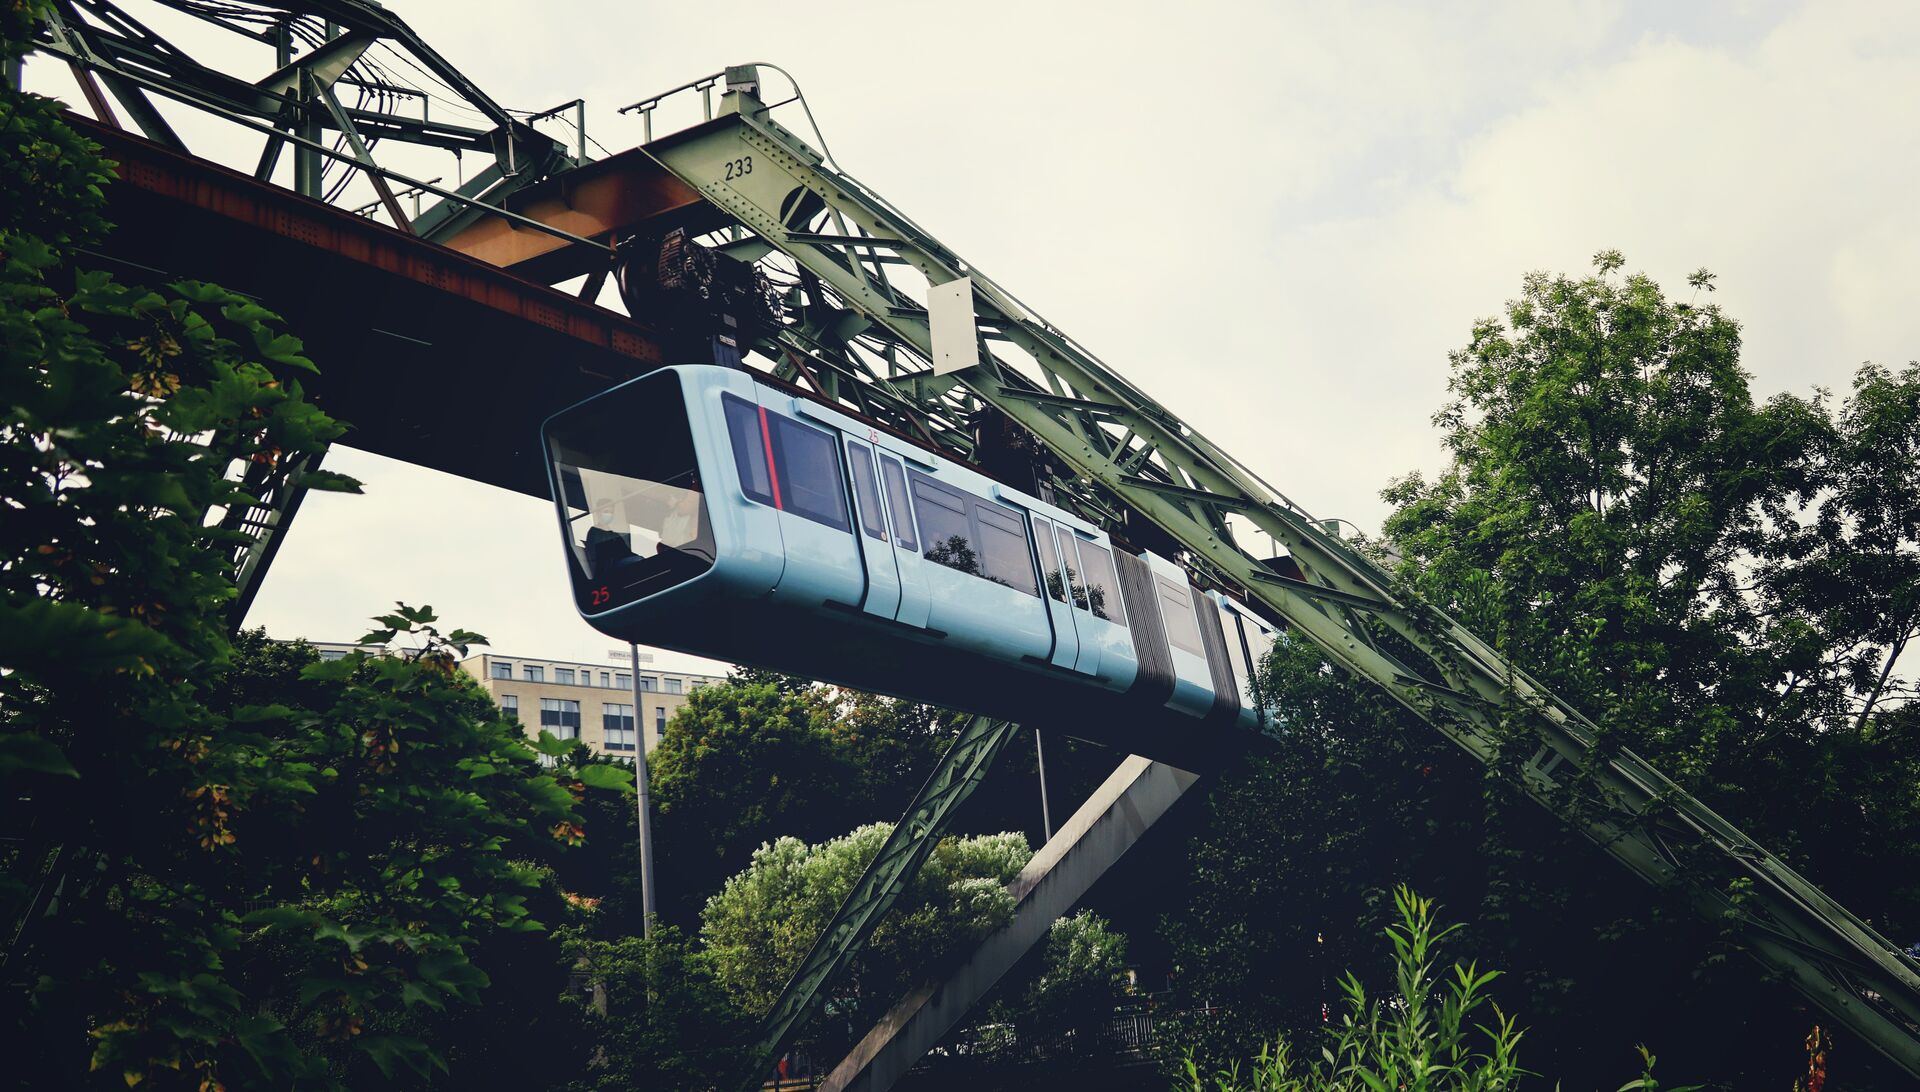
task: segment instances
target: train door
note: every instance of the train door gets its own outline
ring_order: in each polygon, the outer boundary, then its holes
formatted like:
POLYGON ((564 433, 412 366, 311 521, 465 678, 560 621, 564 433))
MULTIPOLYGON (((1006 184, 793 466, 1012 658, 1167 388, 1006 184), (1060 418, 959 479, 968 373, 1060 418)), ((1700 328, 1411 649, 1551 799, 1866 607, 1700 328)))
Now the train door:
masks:
POLYGON ((1029 518, 1040 563, 1043 585, 1054 637, 1050 661, 1056 666, 1072 670, 1079 667, 1081 647, 1069 594, 1067 579, 1062 569, 1054 524, 1037 514, 1029 518))
POLYGON ((1078 537, 1067 526, 1056 527, 1059 546, 1067 569, 1080 645, 1078 671, 1099 676, 1103 671, 1123 686, 1131 683, 1131 670, 1124 666, 1134 657, 1131 632, 1126 625, 1122 598, 1110 555, 1094 541, 1078 537), (1124 671, 1128 677, 1122 679, 1115 673, 1124 671))
POLYGON ((895 552, 881 498, 878 472, 872 448, 851 438, 846 443, 847 460, 866 581, 866 592, 861 607, 866 613, 889 620, 896 618, 900 604, 900 583, 895 552))
POLYGON ((899 595, 896 620, 919 629, 927 627, 930 608, 930 597, 923 571, 925 565, 910 501, 906 474, 901 460, 897 455, 882 448, 879 452, 880 486, 889 518, 894 559, 899 582, 899 595))

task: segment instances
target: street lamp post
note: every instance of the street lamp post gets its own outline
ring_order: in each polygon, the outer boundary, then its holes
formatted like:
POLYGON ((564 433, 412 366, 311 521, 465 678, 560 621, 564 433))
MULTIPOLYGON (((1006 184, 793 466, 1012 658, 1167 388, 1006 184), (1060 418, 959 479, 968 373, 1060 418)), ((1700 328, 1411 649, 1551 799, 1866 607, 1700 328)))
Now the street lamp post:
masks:
POLYGON ((1050 841, 1053 834, 1048 799, 1042 739, 1040 731, 1035 729, 1034 734, 1040 793, 1040 798, 1043 820, 1043 829, 1046 841, 1050 841))
POLYGON ((641 694, 640 655, 636 644, 630 643, 631 678, 635 733, 635 769, 637 796, 638 836, 642 876, 642 938, 650 938, 655 911, 655 872, 652 853, 647 746, 641 694))

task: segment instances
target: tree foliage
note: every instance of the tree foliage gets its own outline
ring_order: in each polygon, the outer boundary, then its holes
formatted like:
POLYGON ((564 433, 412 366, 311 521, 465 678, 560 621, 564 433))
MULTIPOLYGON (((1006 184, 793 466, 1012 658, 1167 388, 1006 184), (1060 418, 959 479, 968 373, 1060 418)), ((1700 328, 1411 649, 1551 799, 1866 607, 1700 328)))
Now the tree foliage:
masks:
MULTIPOLYGON (((1589 278, 1531 276, 1503 324, 1484 322, 1453 360, 1453 400, 1436 418, 1454 458, 1434 483, 1412 475, 1386 492, 1397 506, 1385 529, 1423 590, 1600 722, 1611 741, 1633 747, 1793 862, 1838 887, 1836 895, 1890 931, 1920 930, 1920 887, 1859 882, 1838 866, 1866 848, 1892 876, 1920 875, 1920 814, 1911 795, 1894 790, 1864 809, 1853 782, 1882 768, 1920 775, 1920 754, 1904 704, 1913 686, 1894 671, 1920 619, 1920 365, 1897 374, 1869 364, 1857 374, 1853 396, 1835 411, 1823 393, 1755 402, 1738 361, 1738 326, 1715 306, 1669 301, 1648 277, 1616 275, 1622 259, 1608 251, 1589 278)), ((1710 292, 1711 276, 1691 277, 1696 292, 1710 292)))
MULTIPOLYGON (((809 845, 794 837, 781 837, 755 851, 749 868, 732 878, 705 907, 701 935, 720 981, 744 1012, 766 1012, 891 832, 891 824, 873 823, 821 844, 809 845)), ((939 954, 967 949, 1010 921, 1015 903, 1005 888, 1032 856, 1024 837, 1018 833, 942 839, 834 990, 828 1006, 850 1028, 874 1017, 929 970, 939 954)))
POLYGON ((1051 924, 1043 951, 1044 966, 1026 991, 1025 1000, 1030 1011, 1064 1016, 1070 1024, 1078 1017, 1106 1014, 1127 988, 1127 937, 1113 930, 1105 919, 1089 910, 1082 910, 1051 924))
MULTIPOLYGON (((1604 252, 1588 277, 1530 275, 1501 320, 1484 320, 1452 360, 1451 401, 1434 417, 1452 457, 1441 473, 1393 482, 1385 536, 1415 587, 1603 725, 1601 747, 1632 746, 1891 936, 1920 931, 1919 713, 1899 658, 1913 640, 1920 581, 1919 369, 1861 368, 1849 398, 1753 395, 1739 361, 1739 326, 1711 303, 1712 276, 1696 273, 1682 302, 1604 252)), ((1226 778, 1193 853, 1197 893, 1167 924, 1187 978, 1299 1028, 1313 1016, 1279 997, 1327 994, 1324 947, 1358 959, 1351 939, 1380 920, 1383 875, 1402 875, 1472 912, 1473 942, 1510 969, 1501 994, 1543 1021, 1534 1045, 1562 1072, 1594 1071, 1593 1049, 1646 1041, 1689 1068, 1737 1058, 1728 1080, 1777 1082, 1795 1066, 1810 1020, 1784 988, 1764 988, 1715 929, 1631 878, 1512 787, 1506 763, 1480 771, 1448 752, 1428 729, 1300 649, 1283 646, 1268 668, 1291 734, 1226 778), (1231 962, 1236 951, 1274 952, 1289 981, 1266 985, 1231 962), (1254 900, 1289 908, 1260 917, 1254 900)), ((1862 1082, 1873 1064, 1857 1044, 1850 1062, 1862 1082)))
POLYGON ((586 989, 573 998, 583 1011, 594 1054, 581 1077, 569 1087, 579 1092, 624 1092, 637 1088, 695 1089, 708 1086, 716 1074, 729 1072, 739 1056, 748 1024, 717 981, 710 958, 680 929, 662 924, 649 939, 630 935, 599 941, 575 932, 566 945, 586 989))
MULTIPOLYGON (((416 1081, 467 1060, 484 1074, 484 1045, 458 1036, 496 974, 558 994, 558 952, 540 931, 557 903, 544 870, 555 849, 579 841, 579 776, 541 769, 518 733, 454 664, 472 634, 440 632, 429 609, 404 607, 381 619, 382 635, 415 642, 408 655, 324 662, 228 637, 235 534, 219 529, 221 513, 249 502, 238 467, 274 467, 321 451, 345 429, 305 398, 298 378, 315 367, 273 314, 251 298, 198 282, 139 287, 75 264, 101 239, 110 165, 61 119, 58 102, 0 88, 0 510, 0 766, 8 945, 0 1001, 22 1078, 44 1087, 338 1087, 416 1081)), ((17 54, 40 6, 29 2, 0 10, 8 56, 17 54)), ((351 479, 313 472, 307 487, 354 490, 351 479)))
MULTIPOLYGON (((1385 996, 1373 996, 1359 977, 1349 971, 1338 979, 1344 1010, 1339 1022, 1324 1029, 1321 1051, 1295 1051, 1284 1035, 1264 1045, 1244 1071, 1238 1059, 1207 1076, 1189 1051, 1175 1092, 1513 1092, 1530 1073, 1520 1066, 1518 1049, 1525 1032, 1492 1002, 1487 988, 1500 973, 1480 970, 1476 963, 1453 963, 1446 972, 1439 969, 1436 949, 1461 926, 1440 927, 1433 902, 1402 886, 1394 891, 1395 922, 1383 932, 1392 949, 1393 989, 1385 996)), ((1653 1055, 1641 1048, 1642 1075, 1617 1091, 1657 1092, 1653 1055)), ((1684 1086, 1668 1092, 1695 1092, 1701 1086, 1684 1086)))
POLYGON ((924 706, 773 676, 754 676, 697 690, 670 722, 665 736, 650 755, 651 788, 660 812, 658 844, 662 861, 664 913, 679 923, 697 923, 699 910, 728 877, 746 867, 757 846, 782 835, 818 842, 859 825, 899 816, 956 730, 951 716, 924 706))

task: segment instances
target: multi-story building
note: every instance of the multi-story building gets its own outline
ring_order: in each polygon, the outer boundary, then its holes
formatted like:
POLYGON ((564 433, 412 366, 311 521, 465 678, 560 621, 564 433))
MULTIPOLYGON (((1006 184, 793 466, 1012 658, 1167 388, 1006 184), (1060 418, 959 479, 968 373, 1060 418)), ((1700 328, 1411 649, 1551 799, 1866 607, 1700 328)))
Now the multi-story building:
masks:
POLYGON ((643 662, 637 716, 630 663, 594 664, 487 653, 467 657, 460 665, 476 678, 508 715, 518 720, 530 739, 543 729, 560 738, 582 740, 594 753, 629 758, 641 740, 650 752, 664 735, 667 722, 694 691, 725 680, 715 676, 654 670, 643 662))

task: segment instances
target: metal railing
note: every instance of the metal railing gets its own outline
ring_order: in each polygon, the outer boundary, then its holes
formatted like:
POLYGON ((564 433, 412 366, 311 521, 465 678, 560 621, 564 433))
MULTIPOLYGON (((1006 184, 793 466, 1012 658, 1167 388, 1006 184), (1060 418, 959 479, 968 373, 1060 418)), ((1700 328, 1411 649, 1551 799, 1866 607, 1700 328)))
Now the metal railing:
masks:
POLYGON ((620 114, 639 113, 643 126, 643 144, 654 141, 653 115, 664 102, 684 92, 693 91, 700 95, 703 122, 715 118, 713 91, 723 80, 727 82, 727 94, 737 87, 758 96, 759 81, 758 71, 764 69, 777 73, 788 82, 791 92, 787 97, 770 103, 755 97, 752 115, 765 118, 775 110, 796 103, 805 116, 817 146, 826 163, 839 170, 797 80, 782 67, 766 62, 748 62, 710 75, 700 77, 619 109, 620 114), (740 82, 732 77, 740 73, 740 82))

